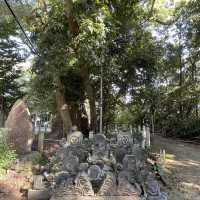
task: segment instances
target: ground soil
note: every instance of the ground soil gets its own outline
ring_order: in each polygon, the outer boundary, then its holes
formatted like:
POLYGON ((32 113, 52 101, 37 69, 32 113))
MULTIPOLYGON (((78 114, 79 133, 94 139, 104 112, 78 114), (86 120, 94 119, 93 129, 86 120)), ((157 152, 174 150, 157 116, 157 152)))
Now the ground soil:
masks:
POLYGON ((200 145, 189 144, 175 139, 170 138, 166 138, 159 136, 155 136, 152 143, 152 147, 154 153, 160 153, 160 150, 165 150, 166 154, 166 159, 164 163, 164 178, 168 184, 169 188, 163 186, 163 190, 167 192, 169 196, 169 200, 200 200, 200 145))
POLYGON ((11 175, 9 174, 5 176, 0 178, 0 200, 21 200, 23 199, 22 192, 21 194, 20 190, 26 183, 26 181, 24 177, 17 174, 11 175))

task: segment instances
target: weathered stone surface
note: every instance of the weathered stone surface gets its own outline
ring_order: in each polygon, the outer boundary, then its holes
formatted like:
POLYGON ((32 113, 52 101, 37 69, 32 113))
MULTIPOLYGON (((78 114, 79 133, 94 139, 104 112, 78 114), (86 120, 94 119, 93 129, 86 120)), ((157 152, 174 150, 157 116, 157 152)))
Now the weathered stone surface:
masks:
POLYGON ((65 184, 65 183, 70 176, 69 172, 65 171, 61 171, 61 172, 56 173, 55 177, 55 181, 57 185, 59 185, 63 183, 65 184))
POLYGON ((133 139, 130 133, 126 132, 119 132, 121 133, 117 136, 118 144, 124 146, 128 146, 133 144, 133 139))
POLYGON ((76 126, 73 126, 72 128, 72 132, 68 135, 67 140, 68 143, 71 144, 81 144, 83 140, 83 134, 79 131, 78 131, 76 126))
POLYGON ((74 178, 71 177, 66 180, 65 184, 63 184, 57 187, 51 199, 55 200, 68 199, 69 196, 73 196, 76 200, 76 196, 81 196, 82 192, 81 194, 81 189, 76 187, 74 183, 74 178))
MULTIPOLYGON (((54 197, 54 196, 49 200, 137 200, 139 198, 135 198, 132 196, 70 196, 54 197)), ((140 198, 139 200, 147 200, 146 199, 146 198, 140 198)))
POLYGON ((120 173, 119 178, 118 176, 118 181, 117 194, 120 196, 132 196, 134 200, 139 200, 139 197, 140 191, 138 191, 136 187, 133 185, 128 182, 130 181, 128 181, 125 173, 120 173))
POLYGON ((150 174, 147 178, 145 182, 147 196, 147 200, 166 200, 168 199, 166 194, 161 192, 160 189, 160 188, 157 181, 155 180, 154 176, 150 174))
POLYGON ((155 186, 155 182, 151 182, 149 186, 149 179, 147 179, 148 171, 146 164, 146 151, 142 149, 140 144, 136 141, 129 139, 133 142, 124 144, 119 142, 116 138, 108 140, 103 134, 94 135, 94 140, 89 141, 88 146, 85 142, 76 144, 70 144, 66 147, 62 147, 57 156, 61 167, 55 177, 56 182, 54 195, 51 200, 68 200, 72 197, 74 199, 83 199, 86 197, 107 199, 114 197, 114 199, 126 199, 130 196, 132 200, 146 199, 151 200, 165 200, 165 194, 160 192, 158 188, 155 186), (144 184, 146 179, 146 185, 144 184), (144 191, 144 194, 141 192, 144 191))
POLYGON ((22 100, 18 100, 13 106, 9 114, 5 124, 6 130, 5 136, 7 144, 13 147, 16 151, 16 153, 21 154, 25 154, 30 152, 31 151, 32 139, 32 124, 29 111, 27 107, 22 100))
POLYGON ((128 171, 132 170, 136 168, 136 159, 135 155, 126 155, 123 160, 123 165, 124 169, 128 171))
POLYGON ((64 148, 62 148, 57 152, 57 156, 56 156, 59 161, 63 161, 66 157, 72 156, 76 156, 78 157, 80 162, 84 162, 86 161, 88 152, 87 151, 84 147, 85 146, 81 145, 77 144, 78 145, 70 145, 64 148))
POLYGON ((76 174, 78 172, 79 166, 79 160, 77 156, 70 156, 65 158, 64 157, 63 164, 63 170, 67 171, 72 174, 76 174))
POLYGON ((81 172, 87 171, 89 166, 89 164, 87 163, 80 163, 79 170, 81 172))
POLYGON ((35 175, 33 176, 33 180, 34 186, 33 184, 33 189, 38 190, 46 188, 45 187, 43 180, 45 178, 41 175, 35 175))
POLYGON ((77 189, 78 187, 80 192, 81 190, 81 195, 84 196, 94 196, 94 192, 92 186, 92 185, 87 174, 84 172, 83 172, 79 174, 75 180, 75 185, 77 189))
POLYGON ((38 190, 34 190, 30 189, 29 191, 28 189, 28 200, 46 200, 50 199, 51 195, 51 192, 50 191, 46 189, 38 190))
POLYGON ((92 156, 90 157, 90 161, 92 162, 96 162, 94 161, 105 159, 109 157, 109 145, 107 140, 105 136, 106 135, 100 134, 96 134, 94 137, 94 144, 92 148, 93 152, 92 151, 92 156))
POLYGON ((101 168, 97 165, 92 165, 88 170, 89 179, 92 181, 95 181, 103 179, 102 178, 102 172, 101 168))
POLYGON ((105 180, 104 180, 102 185, 98 193, 99 196, 115 196, 117 194, 116 189, 116 178, 114 174, 110 172, 107 172, 105 180))

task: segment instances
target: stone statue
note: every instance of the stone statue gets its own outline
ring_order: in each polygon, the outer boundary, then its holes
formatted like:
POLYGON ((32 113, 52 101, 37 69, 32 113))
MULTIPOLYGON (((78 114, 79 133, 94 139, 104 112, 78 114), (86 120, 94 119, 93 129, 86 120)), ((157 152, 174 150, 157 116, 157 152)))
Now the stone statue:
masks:
POLYGON ((101 169, 98 165, 93 165, 91 166, 90 166, 88 170, 88 174, 90 181, 98 181, 102 180, 103 176, 103 173, 101 169))
POLYGON ((147 178, 145 182, 147 196, 147 200, 166 200, 168 199, 166 194, 160 191, 160 188, 157 181, 156 181, 154 176, 151 174, 150 173, 147 177, 147 178))
POLYGON ((78 171, 79 167, 79 160, 77 156, 72 156, 74 155, 67 157, 64 158, 63 163, 63 170, 64 170, 70 173, 71 174, 75 175, 78 171))
POLYGON ((100 189, 98 193, 96 193, 100 196, 115 196, 117 194, 116 191, 116 179, 115 175, 111 172, 107 172, 106 176, 100 189))
POLYGON ((75 185, 77 189, 78 187, 80 192, 81 190, 81 195, 84 196, 94 196, 94 192, 92 186, 92 185, 86 172, 82 171, 84 172, 80 172, 78 175, 75 180, 75 185))
POLYGON ((96 134, 94 137, 94 144, 92 148, 93 148, 92 150, 92 154, 89 159, 90 162, 94 162, 100 160, 108 159, 109 157, 109 144, 105 136, 106 135, 100 134, 96 134))
POLYGON ((134 200, 139 200, 139 195, 141 192, 141 191, 137 189, 134 185, 130 184, 130 183, 127 178, 127 174, 125 172, 121 172, 123 173, 120 173, 118 177, 118 181, 117 194, 120 196, 132 196, 134 200))
MULTIPOLYGON (((129 143, 123 143, 118 140, 123 138, 112 137, 109 141, 103 134, 96 134, 90 144, 83 142, 79 143, 80 140, 72 140, 67 146, 63 145, 57 154, 58 161, 60 165, 59 171, 55 174, 56 190, 51 200, 67 200, 71 196, 75 196, 74 199, 78 196, 121 196, 131 196, 131 199, 136 200, 142 199, 147 200, 167 200, 167 195, 161 192, 159 186, 154 177, 149 175, 149 170, 146 164, 146 160, 147 158, 146 153, 134 138, 130 139, 128 135, 125 139, 129 143)), ((78 129, 72 129, 76 132, 78 129)), ((72 131, 70 139, 74 132, 72 131)), ((123 134, 126 136, 125 130, 123 134)), ((79 138, 81 138, 79 133, 79 138)))

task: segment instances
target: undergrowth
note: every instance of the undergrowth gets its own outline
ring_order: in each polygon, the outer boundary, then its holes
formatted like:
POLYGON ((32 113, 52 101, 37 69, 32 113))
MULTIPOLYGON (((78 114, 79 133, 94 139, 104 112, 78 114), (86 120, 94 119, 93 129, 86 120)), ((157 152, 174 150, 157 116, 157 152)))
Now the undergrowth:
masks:
POLYGON ((0 171, 4 170, 2 169, 6 169, 15 161, 16 157, 16 154, 14 150, 10 149, 8 145, 5 143, 4 136, 4 129, 0 129, 0 171))

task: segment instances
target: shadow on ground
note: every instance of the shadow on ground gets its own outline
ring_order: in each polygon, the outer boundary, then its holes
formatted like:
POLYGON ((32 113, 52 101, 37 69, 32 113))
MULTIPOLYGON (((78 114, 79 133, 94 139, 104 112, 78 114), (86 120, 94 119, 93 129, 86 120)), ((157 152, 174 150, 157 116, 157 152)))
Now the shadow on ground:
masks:
POLYGON ((173 139, 160 137, 161 136, 156 136, 153 140, 153 152, 158 153, 164 149, 166 152, 166 154, 171 154, 170 159, 166 159, 165 163, 164 172, 164 176, 167 182, 169 183, 170 189, 162 188, 165 189, 169 196, 169 200, 200 200, 200 145, 196 145, 184 143, 173 139))

